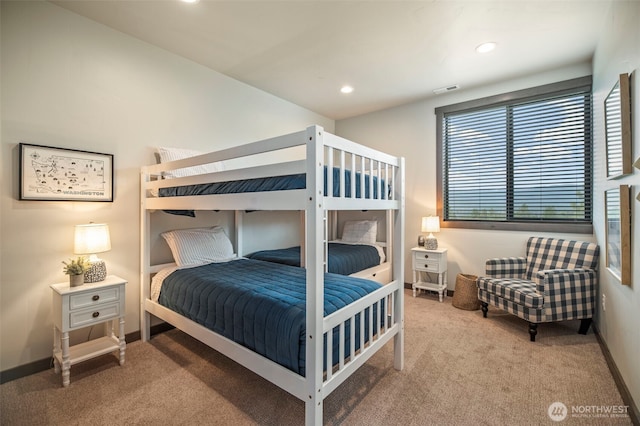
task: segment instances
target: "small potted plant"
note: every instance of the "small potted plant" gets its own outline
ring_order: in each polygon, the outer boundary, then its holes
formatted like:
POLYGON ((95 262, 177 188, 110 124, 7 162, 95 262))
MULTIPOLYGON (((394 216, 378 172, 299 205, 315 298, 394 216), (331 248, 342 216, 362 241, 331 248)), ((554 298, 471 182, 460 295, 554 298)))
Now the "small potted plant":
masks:
POLYGON ((62 261, 63 265, 64 263, 63 272, 70 276, 70 286, 72 287, 81 286, 84 282, 84 273, 89 269, 90 265, 88 259, 83 256, 80 256, 75 259, 69 259, 69 262, 62 261))

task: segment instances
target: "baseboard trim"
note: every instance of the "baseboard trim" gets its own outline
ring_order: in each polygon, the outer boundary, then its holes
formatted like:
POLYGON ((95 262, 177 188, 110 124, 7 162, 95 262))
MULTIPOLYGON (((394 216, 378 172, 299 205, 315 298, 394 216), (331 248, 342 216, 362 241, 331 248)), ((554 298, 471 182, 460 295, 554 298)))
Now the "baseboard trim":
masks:
POLYGON ((47 357, 49 358, 42 359, 26 364, 16 367, 0 372, 0 384, 2 384, 24 377, 49 369, 53 366, 51 357, 47 357))
MULTIPOLYGON (((173 325, 164 322, 159 324, 155 325, 150 328, 150 335, 153 336, 175 328, 173 325)), ((141 335, 140 331, 136 331, 126 335, 126 341, 131 342, 136 341, 141 339, 141 335)))
POLYGON ((640 425, 640 412, 634 401, 632 396, 628 389, 620 372, 604 340, 601 336, 594 322, 592 328, 605 358, 607 365, 613 377, 615 383, 620 393, 624 403, 628 406, 628 414, 633 425, 640 425))
MULTIPOLYGON (((44 371, 53 367, 53 361, 51 356, 43 359, 38 360, 0 372, 0 384, 2 384, 24 377, 44 371)), ((162 323, 151 327, 151 334, 152 336, 169 330, 175 328, 171 325, 166 323, 162 323)), ((125 342, 130 343, 139 340, 141 335, 139 330, 125 335, 125 342)))

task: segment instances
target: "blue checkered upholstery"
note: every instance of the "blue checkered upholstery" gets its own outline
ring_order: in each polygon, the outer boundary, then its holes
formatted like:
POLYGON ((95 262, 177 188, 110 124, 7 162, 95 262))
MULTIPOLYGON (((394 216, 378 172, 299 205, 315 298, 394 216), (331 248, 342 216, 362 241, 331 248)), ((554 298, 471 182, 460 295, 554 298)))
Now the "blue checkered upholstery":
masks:
POLYGON ((478 297, 480 301, 509 312, 532 323, 538 323, 563 320, 592 318, 595 305, 599 248, 595 243, 548 238, 530 237, 526 247, 526 258, 520 257, 489 259, 486 263, 486 276, 478 278, 478 297))
POLYGON ((488 259, 486 262, 485 271, 488 276, 499 278, 524 278, 526 271, 526 267, 527 265, 525 257, 511 257, 507 258, 502 258, 488 259))

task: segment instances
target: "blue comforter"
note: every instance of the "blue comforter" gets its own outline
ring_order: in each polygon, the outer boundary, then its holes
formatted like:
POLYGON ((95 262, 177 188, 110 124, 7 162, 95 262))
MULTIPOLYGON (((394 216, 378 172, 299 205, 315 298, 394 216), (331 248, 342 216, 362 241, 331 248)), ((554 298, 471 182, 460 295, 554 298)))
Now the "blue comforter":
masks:
MULTIPOLYGON (((370 245, 364 245, 333 243, 329 243, 328 250, 328 272, 344 275, 349 275, 380 264, 380 256, 378 250, 374 247, 370 245)), ((282 249, 268 250, 259 251, 245 256, 254 259, 284 264, 292 266, 300 266, 300 246, 282 249)))
MULTIPOLYGON (((164 197, 188 196, 201 195, 278 191, 302 189, 306 188, 306 175, 302 174, 290 175, 212 183, 163 188, 159 189, 159 196, 164 197)), ((333 168, 333 197, 340 197, 340 168, 333 168)), ((350 170, 344 170, 345 196, 351 198, 351 184, 352 174, 350 170)), ((355 182, 355 198, 363 198, 361 187, 361 173, 357 172, 355 182)), ((195 210, 163 210, 167 213, 195 217, 195 210)), ((371 199, 369 183, 371 176, 364 174, 364 198, 371 199)), ((373 198, 378 199, 378 177, 373 176, 373 198)), ((327 167, 324 171, 324 192, 326 197, 328 191, 327 184, 327 167)), ((390 188, 386 188, 382 194, 382 199, 388 198, 390 188)), ((382 179, 382 187, 385 188, 385 183, 382 179)))
MULTIPOLYGON (((177 187, 161 188, 159 192, 160 196, 181 196, 254 192, 263 192, 302 189, 306 188, 306 175, 302 174, 277 176, 261 178, 181 186, 177 187)), ((340 173, 340 168, 333 168, 333 197, 339 197, 340 173)), ((351 184, 352 174, 350 170, 345 170, 343 175, 345 180, 345 197, 351 197, 351 184)), ((357 172, 355 183, 355 198, 363 198, 361 188, 361 173, 357 172)), ((371 176, 364 174, 364 198, 371 198, 369 187, 371 176)), ((373 176, 373 198, 378 198, 378 177, 373 176)), ((325 166, 324 175, 324 191, 327 196, 327 169, 325 166)), ((382 200, 388 196, 385 190, 382 194, 382 200)), ((384 189, 385 184, 383 179, 382 184, 384 189)))
MULTIPOLYGON (((159 298, 160 304, 268 358, 301 375, 305 374, 306 271, 302 268, 250 259, 242 259, 224 263, 216 263, 175 271, 164 280, 159 298)), ((324 316, 334 312, 380 287, 378 283, 368 280, 327 273, 325 277, 324 304, 324 316)), ((334 333, 334 349, 333 360, 337 360, 338 333, 334 333)), ((356 319, 356 351, 359 347, 359 315, 356 319)), ((345 356, 349 356, 349 335, 345 332, 345 356)), ((368 336, 368 310, 365 316, 365 337, 368 336)), ((377 332, 375 321, 373 333, 377 332)))

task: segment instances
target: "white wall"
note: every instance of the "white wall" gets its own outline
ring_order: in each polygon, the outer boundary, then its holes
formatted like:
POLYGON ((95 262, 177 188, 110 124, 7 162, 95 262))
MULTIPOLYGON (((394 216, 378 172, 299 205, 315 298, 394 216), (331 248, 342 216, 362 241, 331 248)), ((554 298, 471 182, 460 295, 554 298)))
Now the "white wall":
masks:
POLYGON ((640 2, 624 1, 626 2, 613 2, 601 37, 599 41, 593 63, 594 123, 594 136, 596 175, 594 190, 594 203, 596 207, 594 221, 594 231, 603 251, 605 244, 604 191, 623 185, 632 185, 632 286, 624 286, 610 273, 606 270, 605 257, 601 257, 600 288, 599 301, 602 294, 606 295, 606 310, 602 311, 600 302, 597 320, 597 327, 626 383, 639 411, 640 407, 640 316, 640 246, 640 203, 634 199, 640 192, 640 170, 634 169, 633 174, 619 179, 607 180, 605 167, 606 159, 604 121, 604 101, 620 73, 633 73, 631 80, 633 159, 640 157, 640 61, 640 2))
MULTIPOLYGON (((73 225, 91 221, 109 223, 113 250, 102 255, 109 272, 127 278, 126 333, 139 330, 139 166, 154 163, 153 147, 160 145, 210 150, 304 129, 307 125, 318 124, 333 132, 333 121, 162 50, 74 14, 48 2, 2 2, 1 7, 1 155, 0 265, 0 371, 51 356, 52 342, 51 283, 65 281, 61 261, 72 256, 73 225), (17 146, 21 142, 111 153, 115 156, 115 201, 111 203, 18 201, 17 185, 18 175, 17 146)), ((210 221, 226 223, 226 217, 213 215, 210 221)))
MULTIPOLYGON (((410 248, 416 246, 421 224, 421 217, 436 214, 436 123, 435 108, 451 104, 588 75, 591 71, 589 62, 562 69, 550 71, 532 76, 466 91, 462 90, 387 110, 336 122, 336 134, 355 141, 365 141, 368 146, 406 157, 406 235, 405 252, 409 253, 410 248)), ((484 274, 485 259, 493 257, 524 255, 526 239, 531 235, 552 236, 590 241, 594 240, 593 235, 571 234, 558 234, 442 228, 437 235, 439 247, 448 248, 448 287, 453 290, 457 273, 484 274)), ((410 256, 405 257, 405 282, 412 282, 410 256)))

